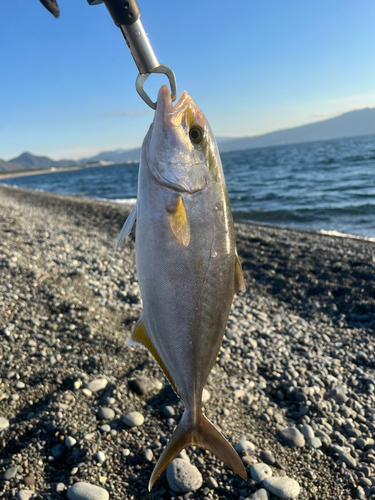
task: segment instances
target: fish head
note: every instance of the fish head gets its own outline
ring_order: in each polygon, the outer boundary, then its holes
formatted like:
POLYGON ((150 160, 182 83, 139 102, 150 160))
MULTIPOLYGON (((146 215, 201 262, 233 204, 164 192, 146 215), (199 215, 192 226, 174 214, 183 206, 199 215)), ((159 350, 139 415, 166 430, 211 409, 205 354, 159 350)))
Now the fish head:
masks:
POLYGON ((165 84, 159 90, 156 110, 153 122, 145 141, 147 160, 150 170, 158 182, 163 185, 181 192, 193 193, 205 189, 210 179, 210 159, 214 156, 218 157, 216 142, 209 125, 204 115, 185 90, 177 103, 173 106, 168 88, 165 84))

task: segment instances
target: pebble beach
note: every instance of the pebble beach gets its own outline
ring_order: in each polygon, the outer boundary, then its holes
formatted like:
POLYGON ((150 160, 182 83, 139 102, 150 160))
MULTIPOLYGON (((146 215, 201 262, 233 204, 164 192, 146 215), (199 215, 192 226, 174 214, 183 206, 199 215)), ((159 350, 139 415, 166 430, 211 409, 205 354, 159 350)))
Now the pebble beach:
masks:
POLYGON ((235 296, 222 346, 204 392, 204 412, 237 449, 247 469, 248 481, 244 481, 209 453, 192 446, 180 455, 156 483, 150 494, 146 488, 155 463, 183 413, 183 406, 150 354, 144 349, 126 347, 126 342, 142 310, 135 265, 134 232, 116 253, 113 247, 130 208, 124 205, 0 186, 0 499, 151 500, 264 500, 291 499, 320 500, 375 499, 375 243, 361 239, 331 236, 312 232, 236 223, 237 246, 248 290, 235 296))

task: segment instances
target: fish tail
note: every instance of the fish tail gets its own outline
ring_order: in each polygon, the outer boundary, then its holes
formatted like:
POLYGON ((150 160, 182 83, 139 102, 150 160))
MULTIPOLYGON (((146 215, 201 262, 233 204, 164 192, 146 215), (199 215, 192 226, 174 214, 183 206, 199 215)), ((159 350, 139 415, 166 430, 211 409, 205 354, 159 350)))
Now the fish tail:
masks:
POLYGON ((152 473, 148 487, 150 492, 156 481, 162 473, 171 463, 182 450, 188 446, 194 445, 209 451, 222 461, 245 480, 247 480, 247 474, 243 463, 239 456, 232 446, 212 423, 201 413, 198 417, 196 423, 192 424, 188 422, 189 416, 186 410, 175 431, 159 459, 152 473))

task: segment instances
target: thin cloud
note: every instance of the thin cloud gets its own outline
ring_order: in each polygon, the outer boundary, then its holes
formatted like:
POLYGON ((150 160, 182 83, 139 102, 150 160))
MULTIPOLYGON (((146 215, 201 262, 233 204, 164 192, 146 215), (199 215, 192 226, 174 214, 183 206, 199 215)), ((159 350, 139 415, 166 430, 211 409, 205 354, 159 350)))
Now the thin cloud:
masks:
POLYGON ((115 111, 109 112, 102 115, 104 117, 128 116, 136 116, 149 114, 154 112, 150 108, 150 110, 145 109, 147 110, 133 110, 115 111))

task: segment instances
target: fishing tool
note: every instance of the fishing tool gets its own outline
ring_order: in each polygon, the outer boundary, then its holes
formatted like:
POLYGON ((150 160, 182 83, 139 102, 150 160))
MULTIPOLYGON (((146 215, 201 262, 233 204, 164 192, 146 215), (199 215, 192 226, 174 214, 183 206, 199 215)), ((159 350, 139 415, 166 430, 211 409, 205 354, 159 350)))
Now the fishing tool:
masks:
POLYGON ((140 18, 141 10, 136 0, 131 0, 127 1, 121 0, 87 0, 90 5, 96 5, 104 3, 108 10, 116 26, 119 27, 124 37, 139 71, 136 81, 136 90, 141 97, 152 109, 156 109, 156 102, 153 102, 144 89, 144 85, 149 76, 153 73, 157 73, 166 75, 169 81, 172 101, 176 99, 177 92, 175 75, 171 68, 159 63, 140 18))

